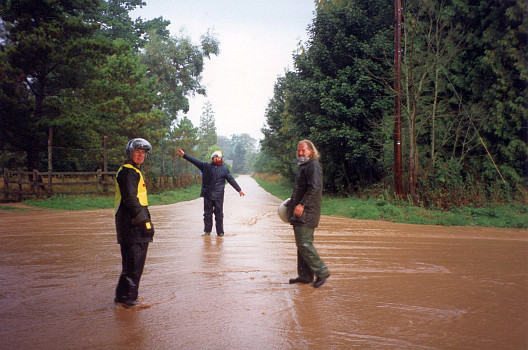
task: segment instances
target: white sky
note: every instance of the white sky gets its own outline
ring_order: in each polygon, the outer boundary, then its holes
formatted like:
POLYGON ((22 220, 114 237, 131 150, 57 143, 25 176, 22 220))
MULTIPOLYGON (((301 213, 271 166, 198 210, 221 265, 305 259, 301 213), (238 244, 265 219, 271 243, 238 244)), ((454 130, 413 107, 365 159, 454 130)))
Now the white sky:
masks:
POLYGON ((284 74, 285 70, 293 69, 292 56, 300 41, 305 42, 307 38, 307 27, 311 24, 315 7, 313 0, 145 0, 148 5, 129 14, 134 19, 138 17, 148 20, 161 16, 171 22, 169 28, 171 35, 179 35, 181 28, 198 45, 200 36, 210 29, 215 33, 220 42, 220 54, 205 62, 202 83, 207 88, 207 97, 197 96, 190 99, 190 109, 187 115, 194 125, 198 126, 204 103, 209 100, 214 111, 217 134, 229 137, 234 134, 246 133, 258 140, 262 138, 260 130, 265 124, 265 111, 269 101, 273 96, 273 87, 278 77, 284 74))

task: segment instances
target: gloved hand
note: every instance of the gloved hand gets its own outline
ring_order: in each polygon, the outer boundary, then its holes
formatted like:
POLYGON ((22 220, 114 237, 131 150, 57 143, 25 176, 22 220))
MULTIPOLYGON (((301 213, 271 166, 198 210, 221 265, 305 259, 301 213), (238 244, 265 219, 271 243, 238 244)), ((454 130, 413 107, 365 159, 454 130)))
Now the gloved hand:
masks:
POLYGON ((148 213, 148 212, 145 207, 141 212, 132 219, 132 225, 139 225, 145 222, 150 220, 148 213))

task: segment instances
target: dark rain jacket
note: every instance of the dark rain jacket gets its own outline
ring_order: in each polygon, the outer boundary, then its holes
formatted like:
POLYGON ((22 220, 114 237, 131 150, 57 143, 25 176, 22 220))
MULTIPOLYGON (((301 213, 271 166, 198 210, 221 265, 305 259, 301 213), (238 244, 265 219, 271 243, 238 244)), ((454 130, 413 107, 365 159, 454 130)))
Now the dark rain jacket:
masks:
POLYGON ((317 228, 320 219, 322 196, 322 168, 320 164, 317 160, 311 160, 298 166, 296 177, 290 202, 288 206, 288 217, 292 225, 306 226, 312 228, 317 228), (301 203, 304 207, 304 211, 301 217, 297 217, 294 213, 294 208, 301 203))
POLYGON ((223 200, 224 197, 225 185, 226 180, 237 192, 241 192, 241 188, 234 179, 225 165, 215 165, 211 163, 201 161, 185 153, 183 158, 189 161, 202 171, 202 187, 200 196, 212 200, 223 200))
POLYGON ((154 233, 148 208, 146 188, 143 178, 139 169, 129 162, 119 169, 116 178, 116 202, 115 221, 118 244, 143 243, 152 242, 154 233))

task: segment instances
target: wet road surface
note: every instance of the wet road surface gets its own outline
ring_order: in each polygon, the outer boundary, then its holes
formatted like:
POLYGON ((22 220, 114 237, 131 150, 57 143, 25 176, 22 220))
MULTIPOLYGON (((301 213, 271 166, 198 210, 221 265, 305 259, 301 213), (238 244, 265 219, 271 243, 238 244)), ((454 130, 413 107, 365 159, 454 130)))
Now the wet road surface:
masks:
POLYGON ((528 230, 424 226, 324 217, 315 234, 315 245, 333 275, 318 290, 309 285, 288 285, 288 279, 296 276, 296 249, 291 227, 281 222, 276 213, 280 200, 266 193, 247 175, 236 178, 246 195, 242 198, 227 184, 225 202, 225 237, 202 237, 202 199, 172 205, 150 207, 156 229, 155 241, 150 246, 140 288, 140 299, 148 308, 131 310, 116 307, 112 300, 120 269, 119 247, 116 243, 112 211, 60 212, 34 210, 28 213, 0 213, 0 349, 355 349, 528 349, 528 230))

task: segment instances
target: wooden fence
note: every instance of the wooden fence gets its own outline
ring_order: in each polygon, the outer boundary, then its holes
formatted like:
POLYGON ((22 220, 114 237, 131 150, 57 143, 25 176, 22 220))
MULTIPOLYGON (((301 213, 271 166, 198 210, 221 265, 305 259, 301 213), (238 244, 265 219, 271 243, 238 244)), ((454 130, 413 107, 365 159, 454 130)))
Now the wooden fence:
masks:
MULTIPOLYGON (((82 192, 107 193, 109 186, 115 186, 115 176, 116 172, 104 172, 100 170, 93 172, 40 172, 36 170, 32 172, 24 171, 15 171, 4 168, 3 178, 4 180, 4 200, 16 200, 21 201, 24 196, 35 196, 40 197, 53 194, 59 186, 76 186, 75 194, 79 192, 79 188, 86 187, 82 192)), ((68 191, 61 190, 60 193, 67 193, 68 191)))
MULTIPOLYGON (((99 170, 95 172, 40 172, 36 170, 32 172, 15 170, 10 170, 4 167, 3 176, 4 201, 22 201, 24 197, 33 196, 40 198, 60 193, 62 194, 113 193, 115 188, 115 178, 116 172, 106 172, 99 170)), ((182 172, 172 175, 162 175, 157 177, 153 186, 159 190, 170 190, 188 186, 194 183, 199 183, 201 179, 200 172, 194 167, 179 170, 182 172)))

